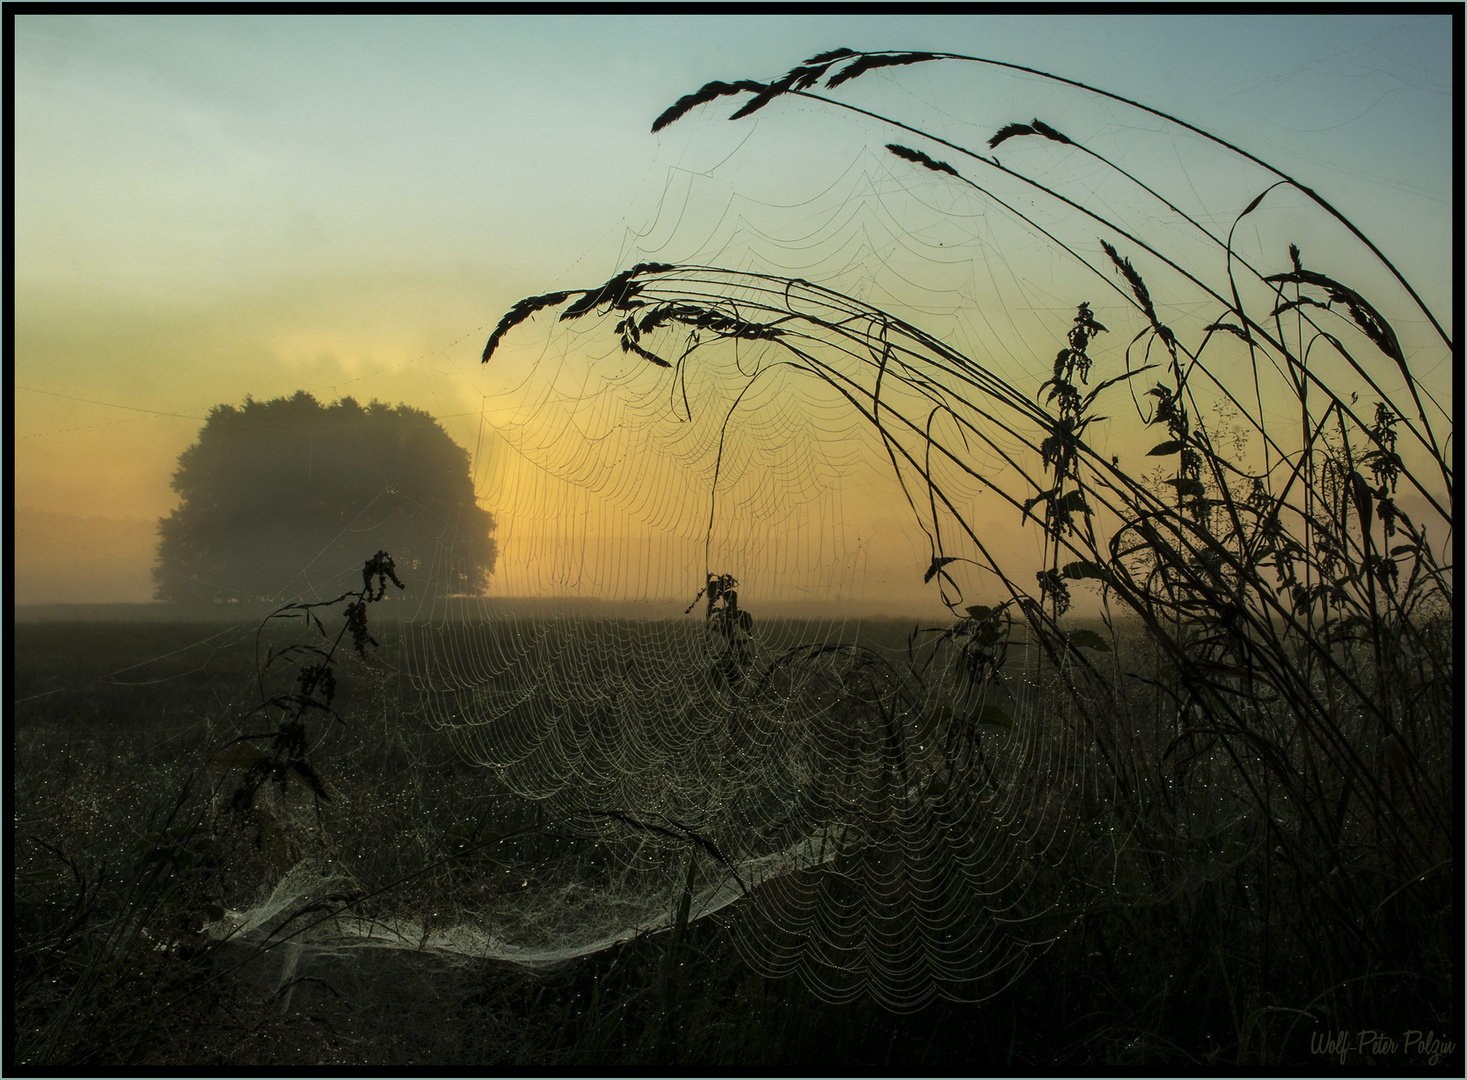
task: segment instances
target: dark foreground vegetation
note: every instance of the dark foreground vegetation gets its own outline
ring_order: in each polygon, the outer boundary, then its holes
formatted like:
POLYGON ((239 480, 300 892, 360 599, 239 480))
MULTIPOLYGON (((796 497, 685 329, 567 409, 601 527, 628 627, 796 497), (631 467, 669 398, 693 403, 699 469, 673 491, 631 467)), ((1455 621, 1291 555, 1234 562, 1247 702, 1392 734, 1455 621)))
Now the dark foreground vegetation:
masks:
MULTIPOLYGON (((1018 978, 968 987, 978 1005, 941 1001, 902 1015, 865 999, 834 1006, 811 994, 798 978, 766 979, 742 962, 730 936, 738 905, 689 925, 540 970, 422 950, 360 947, 316 959, 289 978, 290 935, 322 912, 305 910, 261 942, 237 945, 205 931, 221 911, 259 904, 306 844, 349 871, 354 888, 325 905, 328 911, 462 911, 465 892, 491 886, 504 861, 454 860, 491 806, 503 832, 532 819, 488 770, 466 767, 432 726, 403 705, 408 695, 392 668, 389 630, 379 660, 343 659, 339 708, 348 726, 311 758, 331 800, 317 805, 307 783, 297 781, 286 797, 316 828, 244 826, 218 808, 245 770, 218 766, 219 754, 258 695, 254 630, 162 624, 22 625, 15 641, 15 882, 10 908, 16 1065, 35 1067, 354 1065, 593 1069, 647 1066, 934 1071, 1157 1064, 1295 1066, 1316 1060, 1321 1032, 1396 1032, 1398 1050, 1355 1051, 1360 1066, 1421 1068, 1430 1055, 1401 1045, 1409 1031, 1456 1043, 1455 900, 1449 848, 1442 839, 1442 866, 1388 892, 1389 853, 1358 832, 1342 873, 1310 881, 1246 808, 1249 795, 1214 772, 1212 793, 1229 825, 1171 839, 1117 838, 1109 813, 1081 823, 1068 860, 1040 870, 1068 902, 1052 908, 1052 944, 1033 951, 1018 978), (1350 926, 1338 912, 1346 889, 1371 890, 1374 920, 1350 926)), ((1437 827, 1421 815, 1427 791, 1449 782, 1450 761, 1429 759, 1388 792, 1429 844, 1437 827)))

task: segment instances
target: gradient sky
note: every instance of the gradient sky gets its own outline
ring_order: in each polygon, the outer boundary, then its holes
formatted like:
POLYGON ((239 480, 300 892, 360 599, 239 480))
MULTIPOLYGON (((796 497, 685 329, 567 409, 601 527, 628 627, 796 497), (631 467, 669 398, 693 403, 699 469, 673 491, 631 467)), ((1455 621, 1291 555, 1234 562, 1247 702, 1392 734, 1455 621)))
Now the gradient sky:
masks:
MULTIPOLYGON (((233 17, 23 15, 15 19, 15 440, 15 505, 89 517, 155 519, 175 506, 169 475, 211 405, 308 390, 325 401, 344 394, 409 403, 433 412, 462 445, 475 448, 486 390, 477 357, 499 315, 521 296, 601 281, 650 248, 688 176, 708 176, 750 133, 710 111, 653 136, 650 120, 708 79, 771 78, 823 49, 942 49, 1031 64, 1158 106, 1246 147, 1323 193, 1383 246, 1442 318, 1451 316, 1453 24, 1447 16, 1129 17, 961 16, 233 17)), ((920 73, 881 84, 887 93, 936 94, 941 84, 920 73)), ((695 252, 700 224, 690 210, 673 231, 695 252)), ((778 145, 780 120, 759 118, 760 133, 778 145)), ((1028 119, 1028 100, 1017 95, 1013 120, 1028 119)), ((831 134, 835 166, 852 159, 831 134)), ((732 171, 730 185, 759 174, 732 171)))

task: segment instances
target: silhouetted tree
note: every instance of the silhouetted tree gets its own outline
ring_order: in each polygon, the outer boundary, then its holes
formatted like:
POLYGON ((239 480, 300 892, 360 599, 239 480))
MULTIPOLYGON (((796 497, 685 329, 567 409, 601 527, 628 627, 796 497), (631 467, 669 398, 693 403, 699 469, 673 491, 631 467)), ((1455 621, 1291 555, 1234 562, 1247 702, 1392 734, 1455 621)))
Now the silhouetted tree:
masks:
POLYGON ((292 397, 215 406, 196 443, 182 453, 171 484, 182 504, 159 522, 158 562, 153 571, 156 598, 168 601, 278 600, 313 592, 339 590, 336 575, 359 572, 364 552, 388 550, 405 577, 416 578, 419 590, 443 593, 480 593, 497 559, 493 516, 476 504, 468 455, 428 413, 403 405, 394 407, 375 401, 364 408, 349 396, 325 407, 301 390, 292 397))

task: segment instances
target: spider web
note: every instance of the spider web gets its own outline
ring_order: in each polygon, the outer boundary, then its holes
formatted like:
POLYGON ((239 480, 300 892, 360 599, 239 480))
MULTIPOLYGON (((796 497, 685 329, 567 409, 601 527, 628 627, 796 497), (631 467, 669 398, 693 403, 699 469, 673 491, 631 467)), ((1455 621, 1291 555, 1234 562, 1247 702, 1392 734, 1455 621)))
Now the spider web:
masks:
MULTIPOLYGON (((481 374, 491 438, 483 498, 498 514, 501 562, 489 597, 427 595, 401 635, 416 701, 465 762, 489 772, 526 810, 495 849, 522 885, 462 906, 447 927, 406 919, 334 928, 369 941, 550 964, 707 914, 724 920, 748 963, 769 976, 796 976, 831 1002, 867 995, 894 1009, 992 994, 1062 927, 1060 893, 1033 884, 1071 854, 1075 816, 1106 801, 1091 728, 1071 690, 1086 664, 1080 648, 1056 651, 1037 573, 1085 553, 1047 532, 1036 508, 1051 485, 1042 455, 1055 418, 1041 396, 1082 300, 1106 328, 1087 389, 1116 378, 1080 469, 1094 505, 1085 515, 1096 546, 1115 530, 1158 435, 1144 392, 1188 366, 1194 423, 1269 481, 1301 446, 1277 435, 1297 372, 1213 327, 1233 301, 1266 324, 1293 235, 1317 236, 1319 259, 1348 263, 1359 246, 1291 189, 1248 206, 1276 177, 1194 134, 1126 107, 989 71, 943 72, 925 100, 899 92, 903 73, 853 81, 847 98, 947 140, 940 146, 878 123, 793 95, 734 126, 728 101, 702 107, 662 136, 668 183, 650 224, 630 233, 605 285, 587 281, 506 329, 481 374), (1064 122, 1064 141, 1035 134, 988 150, 1002 126, 1038 112, 1064 122), (1169 355, 1160 325, 1183 343, 1182 359, 1169 355), (1145 303, 1121 263, 1145 278, 1145 303)), ((1312 372, 1337 392, 1382 393, 1414 421, 1393 358, 1372 353, 1361 321, 1329 324, 1360 363, 1319 348, 1312 372)), ((1410 304, 1376 262, 1354 286, 1399 321, 1410 304)), ((1109 594, 1075 573, 1072 616, 1100 615, 1109 594)), ((1415 454, 1448 417, 1427 385, 1415 454)), ((1431 349, 1427 330, 1405 317, 1403 349, 1431 349)))

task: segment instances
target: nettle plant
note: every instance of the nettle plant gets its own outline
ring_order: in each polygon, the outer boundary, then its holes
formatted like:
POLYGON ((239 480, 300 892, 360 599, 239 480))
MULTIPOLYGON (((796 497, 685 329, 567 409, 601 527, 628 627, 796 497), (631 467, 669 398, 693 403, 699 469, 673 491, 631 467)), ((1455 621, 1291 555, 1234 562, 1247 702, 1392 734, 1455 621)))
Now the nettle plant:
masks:
POLYGON ((754 620, 748 611, 739 607, 736 578, 729 574, 716 575, 709 573, 705 584, 684 613, 689 615, 700 599, 706 597, 705 625, 718 654, 717 668, 726 684, 734 687, 754 661, 755 649, 752 634, 754 620))
POLYGON ((58 889, 52 867, 31 871, 28 877, 66 895, 38 902, 28 887, 17 897, 23 913, 42 912, 45 918, 31 918, 16 987, 17 1013, 26 1022, 16 1056, 26 1063, 116 1064, 146 1062, 170 1044, 173 1032, 207 1017, 211 1023, 241 1004, 223 986, 218 952, 228 936, 208 932, 223 921, 229 890, 244 884, 247 894, 259 883, 239 860, 238 838, 264 856, 276 876, 291 865, 290 832, 278 809, 262 805, 261 792, 270 784, 283 796, 292 777, 306 786, 317 803, 332 799, 325 779, 308 758, 320 738, 309 738, 308 724, 317 715, 345 724, 335 707, 340 646, 348 637, 359 656, 376 643, 368 629, 367 606, 383 598, 389 581, 401 588, 392 558, 382 551, 364 563, 362 588, 329 601, 287 604, 265 619, 304 618, 319 638, 271 649, 257 667, 262 703, 252 712, 276 717, 272 730, 239 736, 203 763, 153 813, 123 858, 94 866, 36 838, 67 872, 67 888, 58 889), (266 670, 277 664, 294 665, 294 689, 266 694, 266 670), (344 602, 341 627, 332 636, 316 610, 344 602))
POLYGON ((393 559, 386 551, 380 551, 362 567, 362 589, 325 601, 287 603, 275 611, 261 624, 260 635, 272 620, 303 618, 321 640, 293 642, 277 650, 272 646, 257 667, 261 702, 257 711, 278 716, 272 732, 242 735, 235 740, 238 745, 215 762, 242 771, 228 805, 235 814, 258 818, 263 843, 278 832, 268 814, 262 815, 254 804, 264 784, 272 781, 283 796, 292 776, 307 785, 317 800, 331 801, 324 781, 308 757, 312 743, 306 730, 313 713, 343 725, 347 723, 333 707, 337 690, 335 670, 337 652, 348 634, 357 656, 367 658, 367 647, 379 645, 368 631, 367 605, 385 598, 388 581, 403 590, 393 559), (275 695, 266 693, 266 678, 271 666, 282 663, 293 665, 295 688, 275 695), (316 610, 346 602, 341 626, 333 636, 328 633, 316 610))

